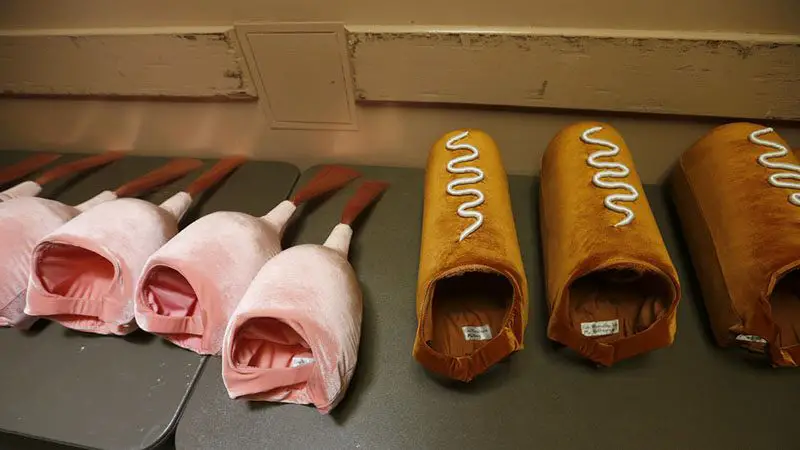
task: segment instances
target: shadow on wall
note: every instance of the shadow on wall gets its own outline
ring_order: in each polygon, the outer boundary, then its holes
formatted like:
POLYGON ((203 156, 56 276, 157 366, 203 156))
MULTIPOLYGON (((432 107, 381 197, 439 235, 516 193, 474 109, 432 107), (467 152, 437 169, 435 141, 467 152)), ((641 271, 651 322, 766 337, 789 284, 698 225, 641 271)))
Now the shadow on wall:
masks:
MULTIPOLYGON (((499 145, 507 171, 512 174, 538 173, 541 156, 550 140, 561 128, 576 121, 597 120, 608 122, 621 132, 634 156, 637 169, 644 183, 660 182, 680 154, 723 119, 702 119, 659 115, 603 114, 584 111, 547 111, 516 108, 475 107, 432 105, 358 104, 358 131, 272 130, 256 102, 203 102, 24 99, 0 99, 0 149, 27 149, 81 152, 97 152, 110 149, 131 150, 139 154, 210 156, 239 153, 255 159, 288 161, 302 168, 329 162, 412 167, 424 167, 430 146, 445 132, 459 128, 479 128, 489 133, 499 145)), ((800 142, 800 124, 786 122, 771 124, 790 144, 800 142)))

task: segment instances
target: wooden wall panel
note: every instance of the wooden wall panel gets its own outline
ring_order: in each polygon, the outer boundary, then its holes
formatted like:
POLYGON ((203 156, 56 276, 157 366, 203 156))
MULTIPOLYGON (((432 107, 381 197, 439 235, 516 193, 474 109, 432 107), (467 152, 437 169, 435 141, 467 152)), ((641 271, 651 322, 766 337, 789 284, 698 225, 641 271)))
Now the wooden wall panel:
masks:
MULTIPOLYGON (((800 120, 800 35, 689 34, 674 32, 629 32, 581 29, 445 29, 433 27, 364 27, 348 25, 349 61, 357 101, 467 104, 763 119, 800 120)), ((109 30, 52 30, 0 31, 0 93, 13 96, 24 95, 151 97, 215 99, 254 99, 259 96, 235 35, 231 27, 157 28, 109 30)), ((313 77, 290 77, 297 84, 286 88, 295 92, 314 92, 313 87, 298 84, 313 77)), ((281 71, 281 62, 265 61, 266 70, 281 71)))
POLYGON ((350 27, 350 49, 353 62, 357 100, 460 103, 693 115, 800 120, 800 40, 793 37, 728 38, 716 36, 689 39, 617 34, 559 34, 542 30, 528 33, 490 32, 361 30, 350 27))
POLYGON ((256 93, 244 64, 232 27, 214 27, 168 30, 157 28, 113 30, 32 30, 24 32, 0 32, 0 92, 7 95, 65 95, 90 96, 216 98, 239 99, 256 98, 256 93))

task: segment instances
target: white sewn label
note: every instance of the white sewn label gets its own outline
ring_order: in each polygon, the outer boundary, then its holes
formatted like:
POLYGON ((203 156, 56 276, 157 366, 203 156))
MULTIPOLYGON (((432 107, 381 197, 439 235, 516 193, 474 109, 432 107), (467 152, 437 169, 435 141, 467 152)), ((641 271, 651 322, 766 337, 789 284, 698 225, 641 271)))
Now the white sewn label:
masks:
POLYGON ((290 367, 293 368, 303 366, 315 362, 315 359, 312 357, 305 357, 296 356, 291 359, 290 367))
POLYGON ((754 335, 738 334, 735 339, 738 341, 754 343, 763 344, 767 344, 766 340, 759 336, 754 335))
POLYGON ((587 322, 581 323, 581 333, 585 336, 589 337, 604 336, 615 334, 619 332, 619 322, 618 318, 613 320, 592 322, 587 322))
POLYGON ((486 325, 476 326, 463 326, 462 329, 464 336, 465 340, 470 341, 481 340, 488 340, 492 339, 492 333, 489 325, 487 323, 486 325))

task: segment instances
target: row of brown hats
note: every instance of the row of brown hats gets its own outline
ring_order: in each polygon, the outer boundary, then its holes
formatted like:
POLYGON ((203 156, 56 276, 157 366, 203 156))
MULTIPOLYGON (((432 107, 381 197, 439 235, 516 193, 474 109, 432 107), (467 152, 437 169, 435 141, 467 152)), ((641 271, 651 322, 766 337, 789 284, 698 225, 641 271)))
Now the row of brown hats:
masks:
MULTIPOLYGON (((621 135, 608 124, 585 122, 568 126, 553 138, 541 162, 540 223, 549 314, 548 336, 603 366, 672 344, 676 331, 676 312, 681 290, 679 280, 644 192, 631 155, 621 135)), ((800 232, 800 160, 771 128, 747 123, 736 123, 715 128, 682 155, 669 183, 701 286, 714 335, 721 346, 736 344, 768 355, 775 366, 797 366, 800 357, 800 232)), ((506 177, 497 147, 489 136, 478 130, 457 130, 446 135, 432 147, 427 166, 417 301, 418 327, 413 354, 430 371, 467 382, 521 347, 528 316, 528 289, 516 233, 506 177)))

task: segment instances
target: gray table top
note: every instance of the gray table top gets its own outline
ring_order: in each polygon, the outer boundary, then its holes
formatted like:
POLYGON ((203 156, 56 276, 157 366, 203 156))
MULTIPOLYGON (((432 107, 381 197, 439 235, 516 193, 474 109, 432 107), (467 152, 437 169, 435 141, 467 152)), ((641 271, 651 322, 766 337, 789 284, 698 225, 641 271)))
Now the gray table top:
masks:
MULTIPOLYGON (((94 448, 132 449, 153 447, 169 437, 205 358, 172 345, 154 336, 138 331, 124 338, 86 334, 68 330, 54 323, 39 321, 30 332, 0 328, 0 364, 3 381, 0 385, 0 448, 5 441, 3 433, 25 435, 36 439, 94 448)), ((299 174, 295 167, 284 163, 248 162, 219 185, 200 198, 184 220, 184 224, 198 216, 219 210, 266 211, 288 194, 299 174)), ((163 164, 166 158, 128 157, 78 179, 48 187, 43 194, 47 196, 57 191, 57 198, 66 203, 78 203, 105 188, 111 188, 163 164)), ((154 201, 163 200, 202 172, 198 170, 169 186, 158 190, 147 198, 154 201)), ((13 163, 19 156, 19 152, 0 152, 0 165, 13 163)), ((8 442, 15 442, 12 435, 5 435, 8 442)), ((206 162, 205 169, 214 164, 214 160, 206 162)))
MULTIPOLYGON (((738 350, 723 351, 713 344, 689 261, 661 188, 652 185, 645 188, 682 281, 683 298, 679 313, 679 330, 674 346, 602 370, 547 341, 545 330, 547 320, 538 232, 538 185, 533 177, 510 177, 510 187, 517 228, 531 291, 530 317, 524 350, 470 384, 442 381, 430 375, 410 357, 416 325, 414 305, 422 206, 423 170, 360 167, 366 177, 388 180, 392 185, 368 217, 357 226, 351 258, 364 291, 364 318, 358 367, 346 399, 330 416, 323 416, 310 407, 229 400, 222 383, 219 357, 210 358, 189 400, 176 433, 176 446, 181 449, 344 448, 385 449, 541 448, 558 449, 614 448, 647 449, 769 449, 797 447, 792 435, 800 405, 800 370, 776 370, 738 350)), ((322 242, 337 218, 354 184, 301 216, 287 242, 322 242)))

